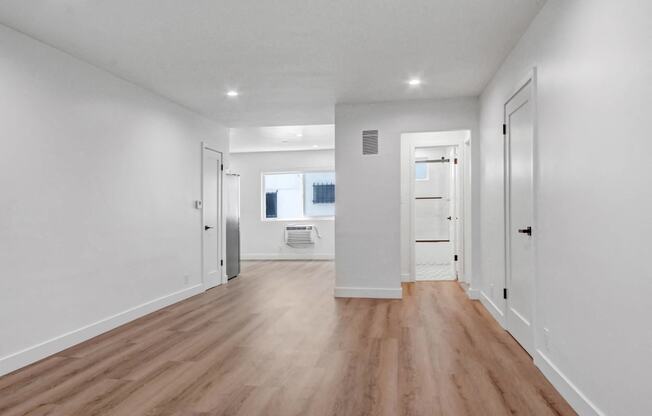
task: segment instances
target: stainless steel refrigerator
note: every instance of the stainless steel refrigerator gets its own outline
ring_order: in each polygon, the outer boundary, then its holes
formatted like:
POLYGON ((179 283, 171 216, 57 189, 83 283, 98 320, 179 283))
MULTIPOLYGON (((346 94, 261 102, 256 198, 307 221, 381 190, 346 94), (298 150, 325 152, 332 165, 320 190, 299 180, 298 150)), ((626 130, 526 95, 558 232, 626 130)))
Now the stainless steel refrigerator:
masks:
POLYGON ((224 176, 225 206, 224 212, 226 223, 226 274, 229 279, 233 278, 239 275, 240 271, 240 181, 240 175, 228 173, 224 176))

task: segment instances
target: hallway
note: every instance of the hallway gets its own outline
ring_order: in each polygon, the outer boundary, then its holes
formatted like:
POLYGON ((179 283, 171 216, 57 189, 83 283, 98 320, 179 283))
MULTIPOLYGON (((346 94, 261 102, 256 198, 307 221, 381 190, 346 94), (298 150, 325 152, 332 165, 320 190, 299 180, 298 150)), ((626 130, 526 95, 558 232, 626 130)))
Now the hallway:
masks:
POLYGON ((478 302, 470 301, 455 282, 426 282, 404 285, 404 300, 334 299, 332 293, 334 274, 332 262, 263 261, 246 263, 242 275, 226 284, 144 317, 4 377, 0 378, 0 415, 170 415, 183 416, 234 415, 442 415, 451 416, 474 415, 575 415, 518 344, 496 323, 478 302))

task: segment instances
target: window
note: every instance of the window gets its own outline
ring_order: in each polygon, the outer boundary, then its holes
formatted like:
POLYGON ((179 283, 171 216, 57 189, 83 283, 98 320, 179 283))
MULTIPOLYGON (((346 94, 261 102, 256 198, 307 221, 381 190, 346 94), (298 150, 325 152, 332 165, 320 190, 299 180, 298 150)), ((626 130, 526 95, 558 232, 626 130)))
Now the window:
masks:
POLYGON ((425 181, 429 180, 429 167, 428 163, 415 163, 415 179, 418 181, 425 181))
POLYGON ((304 217, 333 217, 335 214, 335 172, 308 172, 304 174, 304 217))
POLYGON ((316 171, 314 172, 272 173, 263 175, 263 218, 271 220, 294 220, 319 217, 335 217, 335 171, 316 171))

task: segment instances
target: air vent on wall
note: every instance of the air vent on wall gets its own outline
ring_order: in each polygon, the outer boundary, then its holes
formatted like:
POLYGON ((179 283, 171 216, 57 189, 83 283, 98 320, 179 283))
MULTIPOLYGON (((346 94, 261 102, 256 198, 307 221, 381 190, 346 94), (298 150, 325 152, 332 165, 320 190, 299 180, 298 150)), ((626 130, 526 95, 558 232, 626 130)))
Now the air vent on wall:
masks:
POLYGON ((363 130, 362 133, 362 151, 363 155, 371 155, 378 154, 378 130, 363 130))

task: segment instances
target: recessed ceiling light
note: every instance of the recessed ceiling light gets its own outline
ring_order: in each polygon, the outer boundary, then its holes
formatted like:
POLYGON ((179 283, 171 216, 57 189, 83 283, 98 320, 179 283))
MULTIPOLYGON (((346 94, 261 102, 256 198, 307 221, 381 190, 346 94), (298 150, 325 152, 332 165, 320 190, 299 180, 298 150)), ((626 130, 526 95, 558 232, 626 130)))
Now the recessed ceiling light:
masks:
POLYGON ((408 85, 413 86, 417 86, 421 85, 422 81, 420 79, 416 78, 413 78, 408 81, 408 85))
POLYGON ((299 138, 303 137, 303 134, 300 132, 296 134, 296 137, 299 138))
POLYGON ((232 97, 237 97, 239 95, 238 91, 234 90, 230 90, 227 92, 227 96, 232 97))
POLYGON ((320 146, 316 145, 311 146, 314 148, 318 148, 320 146))

